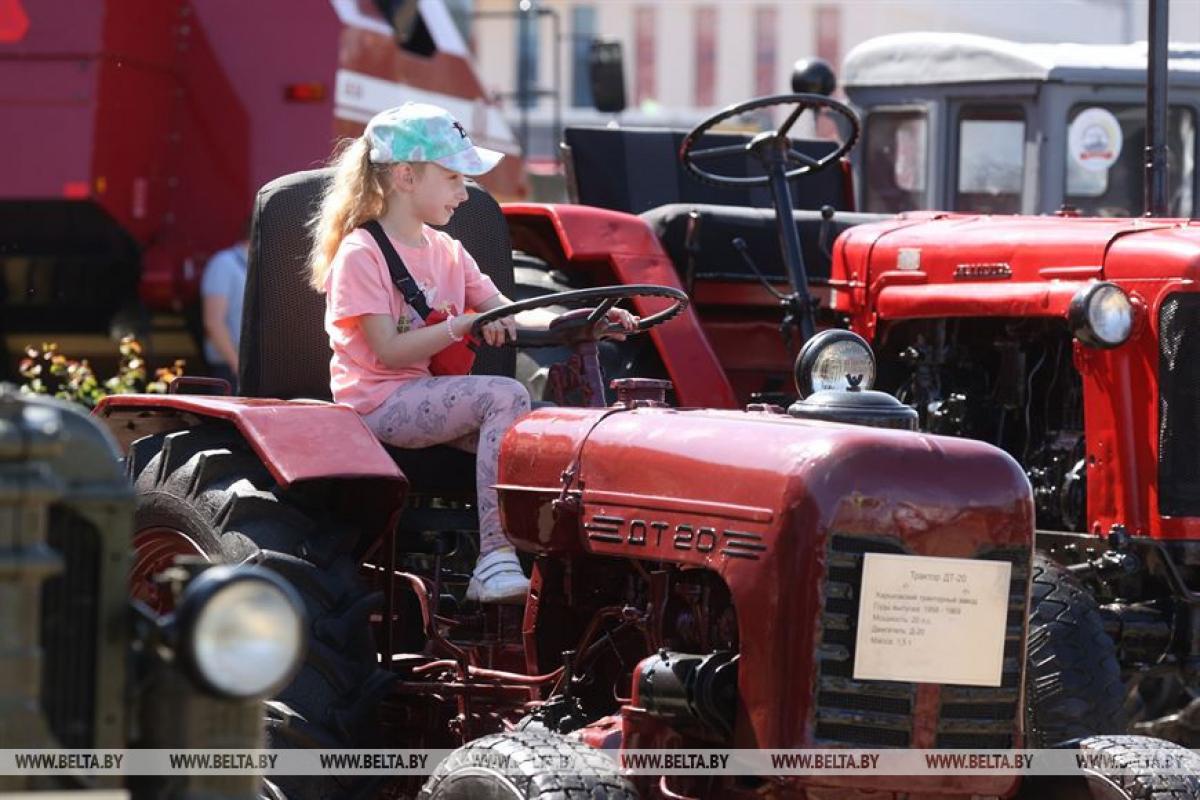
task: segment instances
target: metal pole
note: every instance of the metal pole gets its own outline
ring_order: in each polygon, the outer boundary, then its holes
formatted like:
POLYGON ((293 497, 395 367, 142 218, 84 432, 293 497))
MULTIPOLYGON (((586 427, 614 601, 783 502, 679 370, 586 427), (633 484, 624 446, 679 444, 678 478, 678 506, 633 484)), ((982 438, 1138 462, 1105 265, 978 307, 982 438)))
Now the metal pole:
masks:
POLYGON ((562 46, 560 16, 557 9, 547 8, 542 12, 549 14, 552 20, 553 58, 553 114, 551 148, 557 163, 560 157, 561 125, 561 50, 562 46))
POLYGON ((1155 217, 1168 215, 1168 174, 1166 134, 1167 122, 1167 97, 1168 79, 1167 66, 1168 44, 1168 0, 1150 0, 1149 7, 1146 131, 1144 197, 1145 215, 1155 217))
POLYGON ((529 40, 532 38, 529 30, 530 20, 529 12, 531 8, 530 0, 520 0, 518 5, 519 47, 518 61, 519 65, 518 76, 518 104, 520 111, 520 137, 522 150, 524 157, 529 158, 529 104, 530 62, 528 51, 529 40))

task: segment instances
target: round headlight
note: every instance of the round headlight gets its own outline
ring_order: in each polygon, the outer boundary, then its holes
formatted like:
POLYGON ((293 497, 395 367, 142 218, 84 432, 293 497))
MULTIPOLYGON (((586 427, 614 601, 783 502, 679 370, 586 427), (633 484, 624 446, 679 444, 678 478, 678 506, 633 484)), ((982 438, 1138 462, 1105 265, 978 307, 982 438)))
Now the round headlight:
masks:
POLYGON ((176 617, 184 658, 194 676, 209 689, 226 696, 242 699, 270 696, 287 682, 299 667, 305 647, 305 625, 301 602, 293 589, 275 574, 260 568, 219 566, 205 571, 190 584, 184 594, 176 617))
POLYGON ((859 335, 847 330, 826 330, 812 337, 803 347, 797 359, 795 370, 796 386, 802 398, 817 392, 829 390, 848 390, 852 388, 870 389, 874 382, 876 368, 875 357, 868 343, 859 335))
POLYGON ((1133 305, 1124 291, 1117 285, 1107 282, 1097 282, 1078 292, 1071 301, 1068 313, 1068 321, 1074 336, 1086 345, 1102 348, 1112 348, 1124 343, 1132 332, 1134 317, 1133 305))

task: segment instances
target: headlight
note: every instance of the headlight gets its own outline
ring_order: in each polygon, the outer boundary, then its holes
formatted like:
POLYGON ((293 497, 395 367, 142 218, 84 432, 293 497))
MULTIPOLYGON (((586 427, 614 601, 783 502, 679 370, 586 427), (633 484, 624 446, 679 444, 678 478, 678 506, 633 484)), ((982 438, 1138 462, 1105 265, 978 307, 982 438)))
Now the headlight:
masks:
POLYGON ((865 390, 872 388, 876 370, 875 357, 868 343, 858 334, 845 330, 826 330, 812 337, 802 348, 796 362, 795 370, 796 386, 801 397, 807 397, 816 392, 828 390, 849 390, 853 385, 865 390))
POLYGON ((1133 325, 1134 311, 1130 299, 1119 286, 1108 282, 1097 282, 1079 291, 1072 300, 1068 312, 1068 321, 1074 336, 1086 345, 1101 348, 1112 348, 1124 343, 1130 336, 1133 325))
POLYGON ((208 689, 232 698, 245 699, 270 696, 290 679, 300 664, 305 646, 305 624, 301 602, 295 592, 282 578, 262 568, 220 566, 207 569, 186 588, 176 615, 175 625, 182 657, 191 674, 208 689))

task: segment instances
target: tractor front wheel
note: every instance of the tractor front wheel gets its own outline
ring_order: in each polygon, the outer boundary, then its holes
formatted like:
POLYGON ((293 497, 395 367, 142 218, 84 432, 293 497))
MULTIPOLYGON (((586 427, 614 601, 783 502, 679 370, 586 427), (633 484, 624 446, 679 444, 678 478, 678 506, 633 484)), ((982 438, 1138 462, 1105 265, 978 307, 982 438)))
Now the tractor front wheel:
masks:
POLYGON ((619 771, 611 758, 579 741, 545 730, 526 730, 485 736, 457 749, 438 766, 418 796, 418 800, 562 800, 566 798, 587 798, 591 800, 637 800, 637 791, 619 771))

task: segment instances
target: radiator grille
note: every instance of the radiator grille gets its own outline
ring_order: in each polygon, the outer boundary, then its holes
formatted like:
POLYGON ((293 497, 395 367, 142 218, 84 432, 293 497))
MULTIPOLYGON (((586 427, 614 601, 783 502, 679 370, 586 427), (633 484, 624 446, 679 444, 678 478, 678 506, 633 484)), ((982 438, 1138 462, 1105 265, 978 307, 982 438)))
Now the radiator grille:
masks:
POLYGON ((1028 550, 1004 550, 978 554, 976 558, 984 560, 1005 560, 1012 564, 1001 687, 946 686, 941 688, 939 716, 935 746, 939 748, 960 749, 1008 749, 1014 746, 1013 736, 1019 711, 1022 641, 1026 612, 1026 589, 1029 576, 1028 550))
MULTIPOLYGON (((911 747, 916 683, 856 680, 852 679, 859 591, 864 553, 911 554, 895 540, 834 535, 829 542, 820 646, 817 655, 817 681, 815 703, 815 734, 818 746, 844 746, 911 747)), ((1011 748, 1018 705, 1022 632, 1024 620, 1028 552, 1018 551, 981 553, 980 558, 1009 560, 1013 567, 1002 682, 1000 687, 942 687, 935 746, 945 748, 1011 748)))
POLYGON ((1200 294, 1176 294, 1169 296, 1162 304, 1159 315, 1159 454, 1158 460, 1159 512, 1165 516, 1200 516, 1200 461, 1195 452, 1196 442, 1200 440, 1200 335, 1200 294))
POLYGON ((87 748, 93 745, 95 734, 96 673, 99 666, 96 662, 96 652, 100 605, 100 574, 102 541, 98 530, 85 518, 62 506, 50 508, 48 542, 63 558, 64 570, 43 583, 41 627, 41 644, 43 649, 42 706, 51 727, 61 746, 71 748, 87 748))

